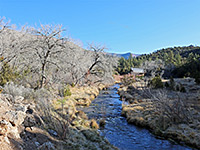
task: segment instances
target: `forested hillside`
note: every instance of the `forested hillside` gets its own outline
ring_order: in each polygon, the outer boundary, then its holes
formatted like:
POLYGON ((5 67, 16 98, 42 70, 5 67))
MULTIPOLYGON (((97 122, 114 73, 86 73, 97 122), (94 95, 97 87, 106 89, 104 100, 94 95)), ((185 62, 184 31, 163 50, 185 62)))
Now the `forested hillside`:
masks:
POLYGON ((199 66, 200 62, 200 47, 191 45, 190 46, 178 47, 168 48, 159 50, 150 54, 144 54, 134 58, 130 55, 128 59, 121 58, 119 61, 119 65, 117 69, 117 71, 121 74, 125 74, 129 72, 131 67, 140 67, 145 68, 146 64, 150 64, 153 62, 157 62, 159 59, 159 63, 163 64, 162 65, 162 68, 160 68, 165 70, 165 74, 168 78, 169 76, 180 77, 185 77, 189 76, 192 77, 199 78, 200 74, 200 70, 199 66))

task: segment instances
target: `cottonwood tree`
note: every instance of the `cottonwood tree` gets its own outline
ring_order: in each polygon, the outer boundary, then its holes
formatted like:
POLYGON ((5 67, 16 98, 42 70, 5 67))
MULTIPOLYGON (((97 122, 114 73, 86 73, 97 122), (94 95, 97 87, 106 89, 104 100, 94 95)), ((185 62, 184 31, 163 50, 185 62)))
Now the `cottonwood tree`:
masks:
POLYGON ((5 18, 3 16, 0 20, 0 56, 3 57, 5 52, 6 52, 4 47, 5 43, 4 44, 5 35, 6 31, 5 31, 9 26, 8 27, 9 22, 7 22, 9 21, 5 22, 5 18))
POLYGON ((101 82, 105 80, 112 79, 113 69, 114 71, 114 65, 115 67, 117 63, 117 59, 112 59, 115 58, 104 53, 105 46, 90 44, 89 45, 89 49, 88 53, 90 58, 89 58, 84 71, 76 83, 86 83, 88 84, 101 82))
POLYGON ((36 89, 44 87, 44 85, 55 83, 59 84, 62 83, 66 84, 69 83, 83 84, 88 83, 93 83, 107 80, 108 79, 112 79, 112 74, 113 68, 117 63, 116 59, 112 58, 104 53, 103 51, 106 47, 90 45, 89 50, 86 50, 75 44, 67 38, 62 37, 64 30, 61 25, 42 25, 38 28, 28 27, 21 28, 23 29, 19 31, 14 30, 14 28, 10 29, 5 28, 5 26, 2 26, 0 35, 1 39, 1 54, 11 63, 13 67, 16 67, 21 76, 18 83, 36 89))
POLYGON ((3 85, 7 82, 15 80, 17 76, 17 67, 15 64, 15 63, 17 59, 20 55, 22 51, 25 47, 25 40, 24 36, 26 35, 26 32, 24 32, 25 28, 23 26, 20 30, 16 30, 15 26, 10 24, 11 23, 4 18, 3 18, 1 19, 0 20, 0 71, 1 77, 0 75, 1 81, 1 85, 3 85))
POLYGON ((65 43, 66 39, 62 37, 63 32, 64 30, 61 25, 40 25, 40 27, 39 28, 35 28, 31 27, 28 33, 30 34, 28 35, 29 41, 25 44, 27 44, 27 49, 24 50, 24 54, 26 54, 21 57, 21 59, 23 62, 24 68, 26 68, 26 70, 29 70, 29 73, 32 73, 34 78, 36 78, 36 83, 37 83, 34 88, 42 88, 50 79, 50 75, 51 77, 52 73, 48 71, 52 70, 52 68, 58 71, 63 69, 60 66, 60 61, 62 57, 62 54, 64 54, 66 49, 65 43))
MULTIPOLYGON (((98 65, 102 63, 102 60, 100 59, 101 55, 100 53, 104 50, 104 47, 95 46, 91 44, 89 46, 91 51, 88 51, 87 54, 87 62, 86 66, 82 72, 79 73, 81 73, 79 78, 76 80, 76 84, 84 83, 88 83, 90 79, 88 77, 89 75, 93 75, 98 76, 100 71, 100 70, 97 70, 97 67, 101 65, 98 65)), ((103 68, 101 68, 102 73, 103 72, 104 72, 103 68)))
POLYGON ((0 19, 0 56, 4 58, 3 60, 10 63, 14 68, 14 61, 23 51, 26 47, 26 40, 27 42, 26 33, 26 27, 24 26, 17 30, 15 25, 10 24, 10 21, 6 21, 6 20, 7 19, 4 18, 0 19))
POLYGON ((164 66, 164 62, 162 60, 158 59, 159 60, 151 61, 146 61, 143 63, 142 63, 140 67, 144 69, 148 77, 149 76, 150 78, 154 78, 156 76, 162 76, 164 72, 163 70, 165 65, 164 66))

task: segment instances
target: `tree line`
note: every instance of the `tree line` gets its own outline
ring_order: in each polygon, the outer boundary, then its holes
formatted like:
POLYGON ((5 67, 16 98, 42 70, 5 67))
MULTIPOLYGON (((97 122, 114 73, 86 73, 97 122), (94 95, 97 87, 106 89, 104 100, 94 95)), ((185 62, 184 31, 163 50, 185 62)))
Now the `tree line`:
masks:
POLYGON ((144 54, 137 57, 132 57, 132 55, 130 55, 128 59, 124 59, 123 57, 119 59, 118 66, 115 70, 120 74, 126 74, 130 72, 131 67, 140 67, 145 69, 150 70, 151 67, 157 68, 158 71, 163 69, 163 77, 169 78, 170 76, 175 77, 189 77, 200 78, 200 70, 199 66, 200 62, 200 47, 191 45, 190 46, 178 47, 168 48, 159 50, 149 54, 144 54))
POLYGON ((100 45, 89 44, 89 48, 86 50, 76 44, 76 42, 72 41, 70 37, 65 36, 65 29, 60 25, 42 25, 31 27, 33 26, 24 26, 19 29, 17 28, 4 18, 0 18, 0 85, 3 86, 7 83, 11 81, 24 86, 29 87, 33 89, 39 89, 45 87, 49 87, 61 84, 81 85, 88 84, 86 85, 102 82, 112 82, 113 79, 112 76, 114 68, 117 64, 117 57, 109 56, 102 52, 106 48, 100 45))

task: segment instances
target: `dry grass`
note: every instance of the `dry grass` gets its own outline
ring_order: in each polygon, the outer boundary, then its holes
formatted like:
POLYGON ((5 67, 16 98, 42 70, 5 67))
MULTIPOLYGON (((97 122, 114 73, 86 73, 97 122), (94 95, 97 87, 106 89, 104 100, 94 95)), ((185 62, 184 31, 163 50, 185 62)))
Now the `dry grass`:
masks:
POLYGON ((90 127, 94 129, 98 129, 99 127, 98 122, 97 124, 96 120, 92 119, 90 123, 90 127))

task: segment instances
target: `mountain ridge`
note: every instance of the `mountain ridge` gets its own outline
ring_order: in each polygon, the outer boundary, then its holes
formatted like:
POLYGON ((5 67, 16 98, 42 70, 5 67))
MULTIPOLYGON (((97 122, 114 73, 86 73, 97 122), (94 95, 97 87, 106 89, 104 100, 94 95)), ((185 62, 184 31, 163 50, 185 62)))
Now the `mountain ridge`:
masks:
POLYGON ((126 59, 128 59, 131 53, 132 57, 136 57, 140 56, 140 54, 136 54, 129 52, 126 53, 120 53, 122 54, 118 53, 107 53, 110 55, 120 57, 120 58, 123 57, 126 59))

